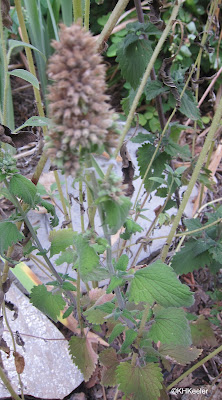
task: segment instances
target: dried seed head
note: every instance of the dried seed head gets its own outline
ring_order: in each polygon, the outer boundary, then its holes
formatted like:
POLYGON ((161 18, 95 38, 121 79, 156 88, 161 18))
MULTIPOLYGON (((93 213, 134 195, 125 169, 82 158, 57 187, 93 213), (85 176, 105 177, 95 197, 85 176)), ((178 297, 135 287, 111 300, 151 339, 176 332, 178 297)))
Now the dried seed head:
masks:
POLYGON ((68 176, 70 174, 75 175, 75 168, 79 166, 79 150, 80 146, 84 153, 100 150, 104 145, 106 149, 115 145, 114 140, 115 134, 111 134, 110 132, 116 118, 115 114, 108 104, 109 97, 105 93, 106 88, 105 79, 105 67, 102 63, 102 56, 96 52, 96 43, 95 38, 78 24, 75 24, 70 27, 61 24, 60 38, 60 42, 53 41, 52 45, 56 50, 49 60, 48 75, 54 82, 49 88, 49 113, 54 123, 54 127, 49 134, 47 149, 49 156, 51 156, 53 163, 61 167, 62 159, 64 162, 63 168, 68 176))
POLYGON ((2 0, 1 3, 2 20, 4 26, 10 29, 12 25, 12 21, 10 15, 9 16, 10 6, 10 1, 8 0, 2 0))

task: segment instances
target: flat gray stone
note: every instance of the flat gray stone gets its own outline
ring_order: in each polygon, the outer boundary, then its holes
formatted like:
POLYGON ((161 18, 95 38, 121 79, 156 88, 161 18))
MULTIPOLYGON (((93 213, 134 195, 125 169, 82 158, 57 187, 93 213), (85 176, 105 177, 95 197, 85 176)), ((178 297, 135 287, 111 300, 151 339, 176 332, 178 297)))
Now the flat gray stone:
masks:
MULTIPOLYGON (((30 303, 28 298, 13 284, 6 295, 7 301, 10 301, 18 307, 18 318, 13 321, 13 312, 7 309, 7 317, 13 333, 17 331, 21 334, 22 338, 25 343, 24 348, 20 346, 16 345, 16 350, 25 358, 25 366, 24 371, 21 376, 24 394, 28 394, 43 399, 51 398, 56 399, 62 399, 80 385, 83 380, 83 376, 77 367, 72 361, 68 351, 68 343, 60 332, 50 320, 30 303)), ((10 358, 7 359, 6 354, 2 352, 3 363, 15 391, 19 394, 20 388, 14 362, 12 341, 9 333, 4 331, 3 337, 6 341, 11 350, 10 358)), ((0 381, 0 399, 10 396, 9 392, 4 386, 0 381)), ((8 329, 4 323, 5 330, 8 329)))

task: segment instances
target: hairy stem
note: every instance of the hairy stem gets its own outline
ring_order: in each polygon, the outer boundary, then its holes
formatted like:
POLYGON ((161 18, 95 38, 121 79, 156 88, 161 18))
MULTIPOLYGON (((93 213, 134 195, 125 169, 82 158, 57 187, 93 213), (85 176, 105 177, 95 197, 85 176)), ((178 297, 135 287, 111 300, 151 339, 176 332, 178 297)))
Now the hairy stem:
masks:
POLYGON ((4 71, 3 69, 4 77, 4 91, 3 104, 3 108, 2 113, 3 111, 3 117, 2 122, 5 126, 6 124, 7 118, 6 113, 7 115, 7 108, 8 94, 9 82, 8 67, 7 56, 6 45, 5 41, 3 25, 2 20, 1 1, 0 2, 0 35, 2 51, 3 59, 3 63, 4 71))
POLYGON ((129 2, 129 0, 119 0, 115 7, 102 31, 99 36, 97 40, 97 50, 98 52, 102 51, 104 44, 107 41, 119 18, 125 9, 127 5, 129 2))
POLYGON ((203 165, 208 152, 217 130, 221 120, 222 116, 222 97, 212 122, 212 124, 204 144, 191 178, 186 191, 184 195, 179 209, 174 221, 170 232, 168 236, 167 241, 163 249, 161 259, 162 257, 162 261, 165 261, 168 251, 176 230, 181 218, 187 203, 189 199, 194 186, 198 178, 201 169, 203 165))

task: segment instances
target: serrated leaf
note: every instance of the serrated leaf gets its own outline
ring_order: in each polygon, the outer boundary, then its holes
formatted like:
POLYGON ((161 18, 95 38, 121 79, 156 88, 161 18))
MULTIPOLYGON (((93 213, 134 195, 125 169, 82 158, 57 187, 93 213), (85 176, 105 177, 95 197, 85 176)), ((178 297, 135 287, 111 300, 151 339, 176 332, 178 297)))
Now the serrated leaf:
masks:
POLYGON ((51 257, 56 254, 58 254, 62 251, 65 251, 67 247, 68 247, 74 244, 74 239, 76 235, 76 233, 70 228, 66 229, 62 229, 50 231, 49 237, 50 243, 51 241, 50 253, 50 257, 51 257))
POLYGON ((116 270, 125 271, 126 271, 128 265, 129 259, 127 255, 126 254, 122 254, 124 255, 121 255, 114 267, 115 267, 116 270))
POLYGON ((120 350, 120 353, 124 353, 128 352, 128 347, 133 343, 136 338, 138 333, 135 330, 131 329, 127 329, 125 333, 125 338, 120 350))
POLYGON ((113 348, 109 348, 104 350, 104 351, 100 353, 99 358, 100 362, 103 366, 104 367, 102 371, 101 384, 105 386, 115 386, 116 384, 116 369, 119 364, 115 350, 113 348))
POLYGON ((76 253, 75 251, 71 249, 68 249, 63 252, 62 253, 55 261, 55 263, 57 266, 63 264, 63 263, 72 264, 76 261, 77 257, 76 258, 76 253))
POLYGON ((137 303, 144 302, 151 304, 155 301, 159 304, 165 307, 174 307, 185 306, 190 307, 193 303, 193 297, 187 286, 182 284, 178 279, 172 268, 168 266, 160 261, 156 261, 156 262, 147 267, 141 269, 136 272, 130 286, 130 291, 129 300, 137 303))
POLYGON ((26 70, 22 69, 15 69, 11 71, 10 70, 9 75, 10 75, 18 77, 28 82, 34 87, 38 89, 39 89, 39 82, 38 80, 33 74, 26 70))
MULTIPOLYGON (((184 224, 185 224, 189 232, 190 231, 195 230, 201 228, 202 226, 202 225, 199 219, 193 218, 191 219, 186 219, 184 220, 184 224)), ((200 235, 202 233, 200 232, 195 233, 197 234, 192 234, 192 236, 200 235)))
MULTIPOLYGON (((153 176, 161 178, 166 164, 169 158, 169 156, 164 152, 160 153, 157 153, 157 155, 154 160, 150 169, 150 170, 146 176, 144 183, 144 185, 147 191, 150 192, 156 189, 160 186, 160 183, 151 181, 149 178, 153 176)), ((140 172, 141 177, 143 178, 146 172, 147 168, 154 153, 155 149, 155 147, 148 143, 147 143, 138 149, 137 155, 140 172)))
POLYGON ((50 224, 52 227, 56 227, 59 223, 59 218, 57 217, 54 205, 42 199, 41 200, 39 204, 44 207, 45 207, 47 211, 51 214, 52 218, 50 218, 50 224))
POLYGON ((129 363, 123 362, 116 368, 117 382, 119 385, 119 389, 123 391, 126 396, 131 396, 135 400, 158 400, 162 386, 163 376, 162 378, 161 370, 157 363, 149 363, 144 367, 137 366, 133 366, 129 363))
POLYGON ((107 289, 107 293, 109 294, 113 292, 115 288, 124 284, 124 280, 121 278, 116 277, 118 276, 112 276, 108 287, 107 289))
POLYGON ((171 157, 175 158, 179 157, 183 160, 190 160, 191 156, 191 153, 188 145, 181 146, 173 141, 172 139, 169 139, 169 141, 167 145, 165 147, 165 152, 171 156, 171 157))
POLYGON ((214 347, 218 345, 214 332, 209 321, 202 315, 200 315, 197 321, 192 321, 190 325, 192 338, 193 342, 194 345, 204 347, 214 347))
POLYGON ((57 318, 60 314, 60 313, 64 308, 66 304, 64 299, 63 299, 61 295, 55 294, 50 293, 52 292, 47 291, 46 287, 43 285, 38 285, 40 286, 35 286, 32 288, 30 296, 31 296, 30 300, 33 305, 37 308, 56 322, 57 318))
POLYGON ((149 333, 149 337, 156 343, 159 341, 165 344, 169 344, 174 343, 175 345, 179 345, 188 346, 192 344, 191 334, 190 329, 185 313, 183 309, 168 308, 166 309, 162 309, 158 311, 155 315, 154 322, 151 327, 149 333))
POLYGON ((159 95, 163 93, 168 91, 168 88, 163 86, 161 82, 157 80, 153 81, 149 81, 146 85, 144 91, 146 98, 147 101, 149 101, 153 99, 159 95))
POLYGON ((133 137, 131 140, 131 142, 135 143, 139 143, 141 144, 147 141, 151 143, 153 143, 153 141, 154 139, 152 134, 150 133, 145 134, 141 132, 139 132, 137 136, 133 137))
POLYGON ((142 232, 143 230, 143 228, 141 226, 131 219, 127 218, 127 219, 123 226, 125 227, 125 232, 119 236, 123 239, 126 240, 128 240, 131 236, 131 235, 137 232, 142 232))
POLYGON ((111 334, 110 335, 108 342, 110 345, 114 340, 114 339, 120 335, 121 333, 125 331, 126 328, 127 327, 122 324, 117 324, 113 329, 111 334))
POLYGON ((35 116, 33 116, 28 119, 27 119, 25 123, 18 127, 14 132, 15 133, 21 130, 25 127, 30 126, 34 127, 37 126, 45 126, 50 127, 52 125, 52 121, 49 118, 45 117, 35 116))
POLYGON ((80 369, 84 376, 84 380, 87 382, 90 378, 94 371, 96 367, 97 359, 98 361, 98 356, 94 350, 93 350, 91 341, 86 337, 84 338, 79 337, 75 336, 72 336, 69 342, 69 351, 73 361, 78 367, 80 369))
POLYGON ((162 356, 167 358, 165 359, 169 359, 172 363, 178 363, 182 365, 186 365, 194 361, 201 355, 202 351, 202 349, 198 349, 194 346, 190 347, 180 346, 178 345, 176 346, 172 344, 160 344, 159 348, 159 352, 162 356))
MULTIPOLYGON (((200 252, 200 249, 201 243, 198 244, 198 239, 197 241, 191 240, 193 241, 186 242, 183 248, 173 256, 171 264, 172 267, 178 275, 187 274, 188 272, 192 272, 196 269, 200 269, 198 268, 203 267, 211 262, 211 258, 207 250, 200 252), (195 255, 195 253, 199 253, 195 255)), ((202 249, 204 248, 203 246, 202 249)))
POLYGON ((120 196, 119 201, 120 199, 120 203, 111 200, 103 202, 105 213, 105 223, 109 225, 110 230, 110 234, 115 234, 121 227, 124 223, 128 215, 131 205, 129 198, 122 196, 120 196))
POLYGON ((17 242, 22 240, 24 237, 19 231, 14 223, 10 222, 0 222, 0 253, 3 255, 6 250, 12 245, 17 243, 17 242))
POLYGON ((119 43, 117 51, 117 56, 116 60, 119 64, 122 74, 125 80, 130 83, 133 89, 136 89, 148 63, 153 53, 152 49, 151 44, 148 40, 143 38, 143 35, 141 38, 134 33, 130 33, 119 43), (134 61, 137 60, 137 62, 134 61))
POLYGON ((181 105, 179 109, 179 111, 192 120, 197 120, 201 117, 199 109, 198 109, 196 101, 194 97, 191 92, 186 91, 181 99, 181 105))
POLYGON ((102 325, 105 321, 104 317, 105 318, 107 314, 103 311, 98 309, 98 308, 91 307, 91 308, 87 310, 82 314, 85 316, 89 323, 96 324, 98 324, 102 325))
POLYGON ((10 180, 9 187, 10 192, 21 199, 26 203, 30 205, 30 206, 34 206, 35 202, 36 192, 37 194, 37 189, 35 185, 29 180, 23 176, 19 174, 14 174, 10 180))
POLYGON ((88 240, 82 237, 84 236, 80 235, 81 234, 75 236, 75 240, 74 241, 78 258, 79 266, 79 270, 80 276, 83 281, 87 281, 90 280, 91 275, 96 267, 98 266, 99 262, 99 257, 95 251, 89 244, 88 240))

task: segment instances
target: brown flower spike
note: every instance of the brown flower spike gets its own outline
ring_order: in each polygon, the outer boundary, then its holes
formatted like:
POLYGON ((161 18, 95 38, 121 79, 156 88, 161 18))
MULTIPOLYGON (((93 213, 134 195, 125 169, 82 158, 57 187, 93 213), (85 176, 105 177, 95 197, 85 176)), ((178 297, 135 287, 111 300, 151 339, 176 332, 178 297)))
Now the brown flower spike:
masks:
POLYGON ((110 147, 114 145, 112 136, 109 132, 113 124, 114 117, 114 113, 107 102, 110 98, 105 93, 106 88, 105 79, 105 65, 102 64, 102 56, 96 52, 96 42, 95 38, 78 24, 75 24, 70 27, 61 24, 60 37, 60 42, 53 41, 52 45, 56 50, 49 60, 48 75, 54 82, 49 88, 49 113, 54 125, 50 132, 47 146, 49 155, 54 163, 65 171, 66 175, 70 175, 74 176, 79 167, 79 157, 80 145, 83 152, 87 152, 96 151, 103 146, 110 147))

